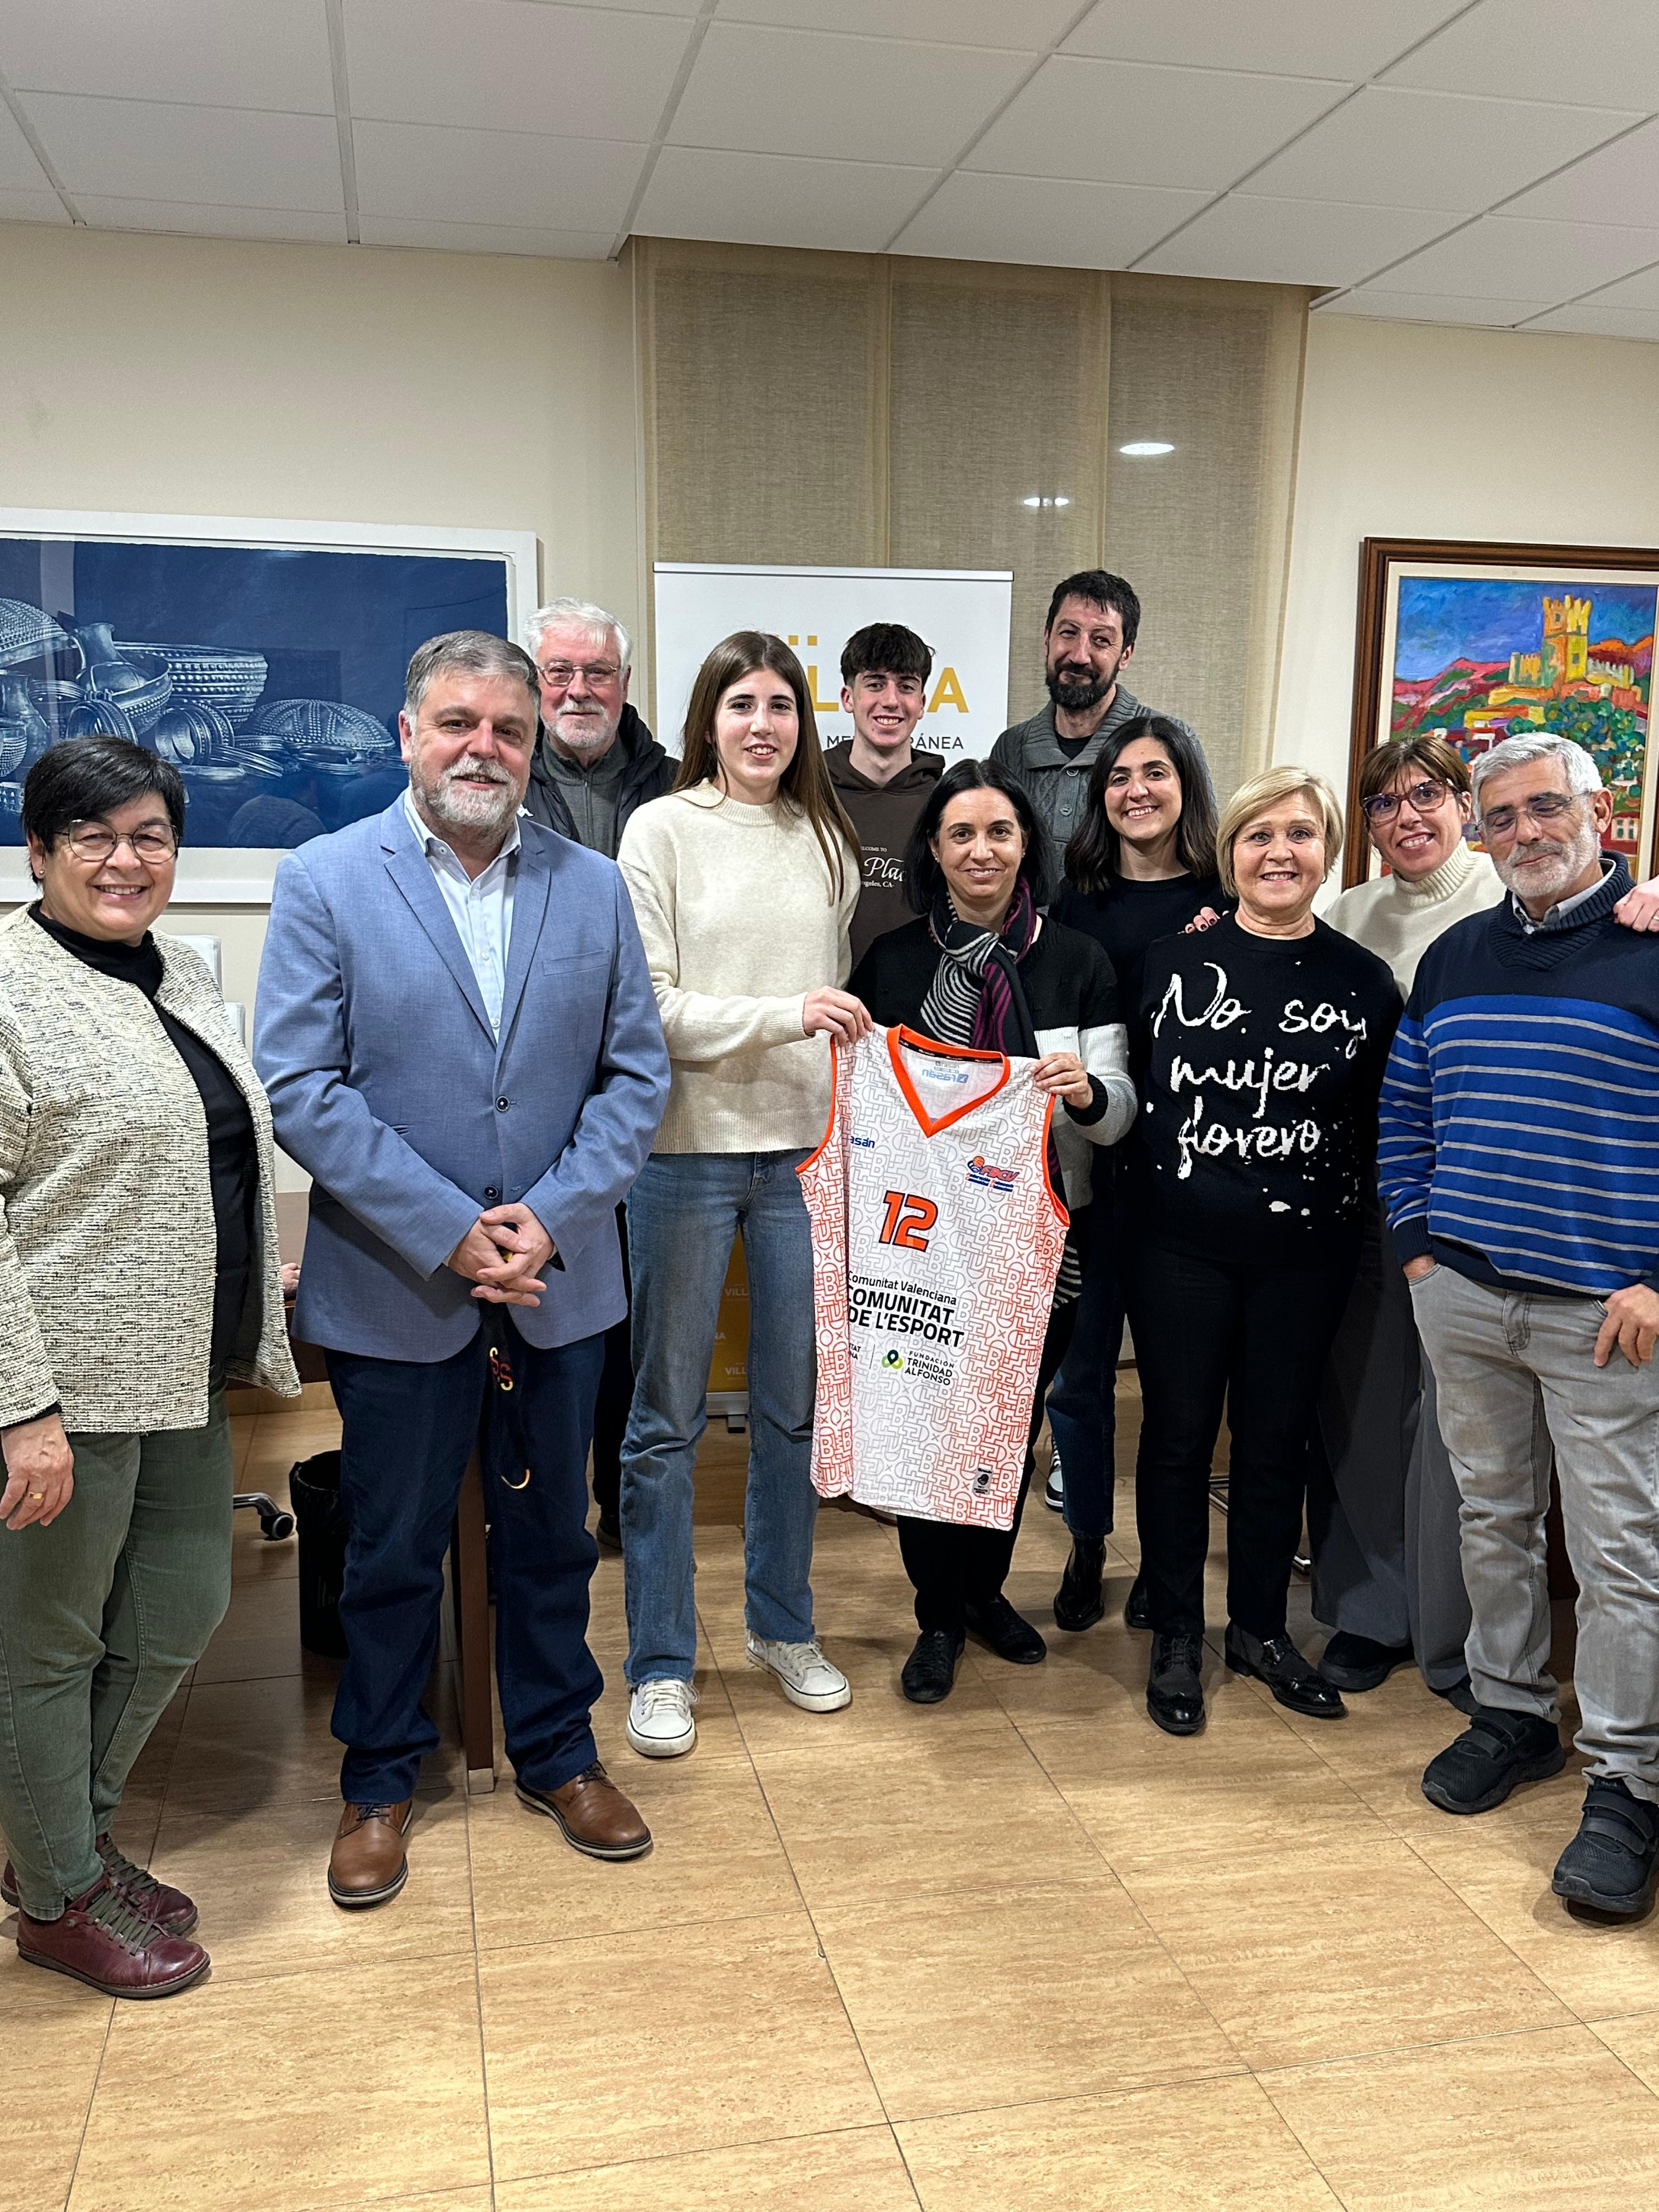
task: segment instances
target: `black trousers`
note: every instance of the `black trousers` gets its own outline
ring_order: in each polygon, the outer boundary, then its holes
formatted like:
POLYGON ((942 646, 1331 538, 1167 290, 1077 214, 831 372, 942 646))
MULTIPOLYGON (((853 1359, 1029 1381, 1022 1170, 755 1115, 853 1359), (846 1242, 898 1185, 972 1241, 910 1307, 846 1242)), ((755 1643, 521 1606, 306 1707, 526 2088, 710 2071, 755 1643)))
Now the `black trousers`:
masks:
POLYGON ((1154 1630, 1202 1632, 1212 1462, 1224 1403, 1232 1437, 1228 1496, 1228 1613, 1234 1624, 1265 1639, 1285 1633, 1287 1589, 1302 1521, 1309 1437, 1324 1365, 1344 1311, 1357 1264, 1357 1251, 1327 1264, 1287 1267, 1222 1261, 1142 1244, 1128 1269, 1128 1309, 1144 1402, 1136 1477, 1136 1510, 1149 1608, 1154 1630))
POLYGON ((903 1565, 916 1592, 915 1614, 921 1630, 962 1631, 969 1602, 984 1602, 1000 1594, 1009 1570, 1034 1467, 1034 1446, 1042 1425, 1046 1395, 1064 1357, 1076 1323, 1078 1304, 1074 1301, 1052 1312, 1042 1350, 1030 1422, 1024 1471, 1012 1526, 1007 1532, 901 1516, 897 1523, 903 1565))
MULTIPOLYGON (((601 1518, 615 1526, 618 1521, 622 1449, 635 1384, 630 1313, 604 1333, 604 1362, 594 1411, 592 1450, 592 1492, 601 1518)), ((629 1271, 625 1206, 617 1206, 617 1216, 625 1292, 631 1304, 631 1278, 629 1271)))

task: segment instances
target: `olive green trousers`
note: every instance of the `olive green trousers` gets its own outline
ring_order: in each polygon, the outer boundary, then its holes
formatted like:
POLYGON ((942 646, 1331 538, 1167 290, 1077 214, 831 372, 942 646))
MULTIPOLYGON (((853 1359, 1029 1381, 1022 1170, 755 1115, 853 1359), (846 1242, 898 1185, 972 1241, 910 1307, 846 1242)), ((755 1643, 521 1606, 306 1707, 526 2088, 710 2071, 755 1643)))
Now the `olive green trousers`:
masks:
POLYGON ((234 1457, 222 1390, 214 1390, 204 1427, 126 1434, 70 1432, 75 1486, 70 1503, 52 1524, 11 1531, 0 1523, 0 1817, 25 1911, 51 1920, 100 1876, 95 1838, 109 1832, 131 1769, 186 1672, 203 1651, 229 1604, 234 1457))

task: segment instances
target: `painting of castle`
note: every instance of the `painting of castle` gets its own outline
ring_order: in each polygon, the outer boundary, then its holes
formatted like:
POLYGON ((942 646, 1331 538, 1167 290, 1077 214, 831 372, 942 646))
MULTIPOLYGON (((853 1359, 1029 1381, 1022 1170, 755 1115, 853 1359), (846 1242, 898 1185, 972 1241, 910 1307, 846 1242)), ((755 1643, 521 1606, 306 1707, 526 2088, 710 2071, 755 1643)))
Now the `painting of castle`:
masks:
POLYGON ((1470 762, 1509 735, 1537 731, 1570 736, 1589 750, 1614 798, 1614 815, 1605 843, 1635 862, 1648 791, 1648 742, 1656 592, 1653 581, 1528 579, 1443 574, 1398 578, 1389 734, 1394 738, 1431 732, 1445 738, 1470 762))

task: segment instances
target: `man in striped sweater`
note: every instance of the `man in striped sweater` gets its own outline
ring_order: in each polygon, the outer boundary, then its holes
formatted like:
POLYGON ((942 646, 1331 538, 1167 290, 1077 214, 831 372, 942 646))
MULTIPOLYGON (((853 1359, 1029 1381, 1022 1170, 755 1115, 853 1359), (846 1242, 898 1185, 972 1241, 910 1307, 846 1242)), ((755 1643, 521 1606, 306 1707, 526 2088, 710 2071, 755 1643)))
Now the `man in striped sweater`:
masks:
POLYGON ((1467 1651, 1475 1709, 1469 1729, 1426 1768, 1424 1794, 1448 1813, 1477 1814, 1563 1765, 1545 1562, 1547 1455, 1532 1449, 1540 1414, 1554 1445, 1570 1551, 1580 1583, 1576 1679, 1589 1783, 1580 1829, 1558 1863, 1553 1888, 1565 1899, 1628 1917, 1647 1905, 1659 1846, 1659 1370, 1652 1364, 1659 1310, 1659 960, 1612 915, 1631 883, 1623 861, 1601 851, 1613 808, 1589 754, 1571 741, 1543 733, 1506 739, 1474 765, 1474 800, 1485 841, 1509 896, 1449 930, 1425 953, 1389 1062, 1380 1104, 1379 1183, 1438 1391, 1440 1423, 1461 1488, 1461 1555, 1474 1616, 1467 1651))

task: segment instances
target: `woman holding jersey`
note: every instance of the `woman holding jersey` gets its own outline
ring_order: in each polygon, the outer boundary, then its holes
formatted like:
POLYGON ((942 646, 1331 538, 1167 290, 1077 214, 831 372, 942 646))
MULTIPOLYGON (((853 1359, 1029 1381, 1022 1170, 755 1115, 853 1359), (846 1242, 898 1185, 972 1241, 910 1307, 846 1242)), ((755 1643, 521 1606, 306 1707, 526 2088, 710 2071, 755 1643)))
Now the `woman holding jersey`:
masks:
POLYGON ((994 763, 967 759, 947 772, 933 787, 914 830, 906 857, 906 896, 920 919, 876 940, 860 963, 848 987, 882 1026, 904 1025, 934 1042, 1035 1058, 1036 1083, 1056 1101, 1051 1139, 1072 1221, 1039 1370, 1018 1504, 1007 1533, 900 1516, 902 1555, 916 1593, 917 1642, 901 1678, 904 1695, 914 1702, 937 1703, 950 1694, 968 1630, 1012 1664, 1037 1663, 1047 1653, 1041 1634, 1002 1595, 1028 1484, 1045 1395, 1071 1337, 1090 1237, 1090 1153, 1121 1139, 1135 1111, 1125 1034, 1110 962, 1091 939, 1039 912, 1050 887, 1049 842, 1022 787, 994 763))

